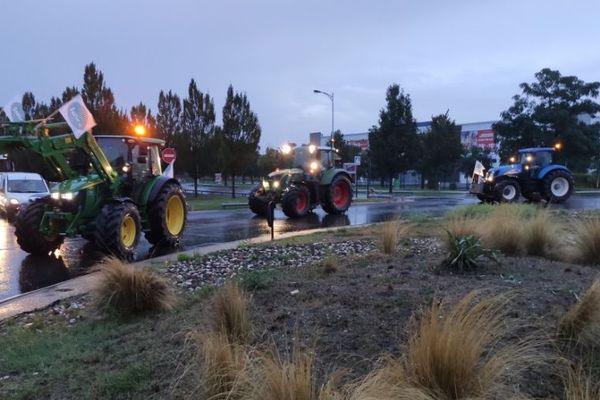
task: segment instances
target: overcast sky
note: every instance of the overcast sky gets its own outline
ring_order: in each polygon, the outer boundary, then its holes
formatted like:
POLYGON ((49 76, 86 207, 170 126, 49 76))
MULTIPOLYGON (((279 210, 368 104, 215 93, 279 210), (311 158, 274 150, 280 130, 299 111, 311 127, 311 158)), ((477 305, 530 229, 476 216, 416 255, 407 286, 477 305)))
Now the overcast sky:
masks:
POLYGON ((3 45, 0 61, 0 105, 28 90, 38 98, 47 102, 52 95, 59 95, 66 86, 81 86, 84 65, 93 60, 104 73, 108 85, 114 90, 118 107, 129 107, 142 101, 155 111, 159 91, 171 89, 183 96, 192 76, 201 90, 214 96, 219 120, 228 84, 246 93, 263 129, 261 147, 278 146, 286 141, 306 142, 310 131, 330 132, 331 103, 325 96, 312 93, 314 89, 335 92, 335 127, 345 133, 364 132, 377 122, 379 110, 383 107, 386 87, 396 81, 412 96, 414 115, 420 122, 447 110, 458 123, 492 120, 511 104, 511 96, 518 92, 518 83, 532 80, 535 72, 546 66, 591 82, 600 80, 600 1, 555 0, 437 1, 346 1, 308 0, 235 1, 153 0, 142 1, 20 0, 0 3, 0 35, 3 45))

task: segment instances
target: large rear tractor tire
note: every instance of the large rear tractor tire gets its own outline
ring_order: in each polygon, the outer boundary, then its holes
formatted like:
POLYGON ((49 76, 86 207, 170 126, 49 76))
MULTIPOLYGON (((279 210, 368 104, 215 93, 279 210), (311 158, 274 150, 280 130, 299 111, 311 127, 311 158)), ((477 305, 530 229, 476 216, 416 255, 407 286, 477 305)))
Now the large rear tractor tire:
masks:
POLYGON ((40 225, 45 212, 46 204, 43 199, 37 199, 32 202, 22 206, 17 215, 14 223, 17 242, 23 251, 27 252, 34 255, 47 255, 61 246, 65 238, 59 235, 47 236, 40 232, 40 225))
POLYGON ((571 174, 563 170, 556 170, 549 173, 543 180, 544 194, 545 199, 549 202, 556 203, 561 203, 567 200, 572 194, 574 186, 574 180, 571 174))
POLYGON ((494 189, 497 201, 507 203, 512 203, 517 202, 520 196, 520 189, 519 185, 516 181, 510 180, 504 180, 497 183, 494 189))
POLYGON ((186 225, 187 213, 186 202, 181 187, 175 183, 171 183, 164 185, 155 199, 148 206, 148 217, 150 225, 150 231, 146 232, 145 236, 148 241, 155 245, 159 244, 167 246, 173 246, 177 244, 181 238, 186 225))
POLYGON ((260 196, 259 193, 263 186, 259 185, 250 191, 248 199, 248 204, 250 209, 253 213, 262 217, 266 217, 268 212, 268 201, 260 196))
POLYGON ((96 220, 96 230, 95 234, 96 244, 113 255, 126 260, 132 260, 141 234, 141 219, 137 208, 134 204, 127 202, 121 203, 110 203, 105 205, 102 209, 96 220))
POLYGON ((296 218, 305 216, 310 210, 311 199, 309 190, 303 185, 291 185, 282 195, 282 209, 285 215, 290 218, 296 218))
POLYGON ((332 180, 331 184, 322 188, 322 200, 321 204, 323 209, 329 214, 340 214, 346 211, 350 207, 352 200, 352 186, 350 181, 346 176, 338 175, 332 180))

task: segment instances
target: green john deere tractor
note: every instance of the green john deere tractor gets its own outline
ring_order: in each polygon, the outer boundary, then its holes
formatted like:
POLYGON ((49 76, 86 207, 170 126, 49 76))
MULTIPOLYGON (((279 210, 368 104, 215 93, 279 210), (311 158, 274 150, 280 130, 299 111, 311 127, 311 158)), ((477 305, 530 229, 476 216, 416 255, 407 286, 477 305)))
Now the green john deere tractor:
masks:
POLYGON ((172 177, 171 171, 162 172, 159 148, 165 144, 163 140, 134 136, 94 136, 88 131, 78 138, 69 132, 65 123, 46 123, 42 120, 8 124, 4 126, 5 135, 0 136, 0 154, 5 154, 14 164, 17 171, 38 172, 49 182, 58 182, 51 191, 51 196, 37 199, 23 206, 17 215, 15 222, 15 234, 20 247, 26 252, 40 255, 47 254, 59 248, 66 237, 81 236, 95 243, 107 252, 124 259, 132 259, 142 231, 150 243, 157 245, 173 245, 179 242, 185 227, 187 212, 185 197, 178 181, 172 177))
MULTIPOLYGON (((294 162, 295 168, 278 170, 270 173, 267 178, 250 192, 248 201, 250 209, 256 214, 262 216, 267 216, 269 202, 280 204, 285 215, 290 218, 302 217, 320 204, 328 214, 339 214, 344 212, 351 206, 353 189, 351 178, 347 171, 336 166, 339 160, 336 150, 328 147, 318 147, 314 145, 304 145, 294 149, 294 162)), ((282 148, 282 153, 289 153, 293 150, 285 144, 282 148)))

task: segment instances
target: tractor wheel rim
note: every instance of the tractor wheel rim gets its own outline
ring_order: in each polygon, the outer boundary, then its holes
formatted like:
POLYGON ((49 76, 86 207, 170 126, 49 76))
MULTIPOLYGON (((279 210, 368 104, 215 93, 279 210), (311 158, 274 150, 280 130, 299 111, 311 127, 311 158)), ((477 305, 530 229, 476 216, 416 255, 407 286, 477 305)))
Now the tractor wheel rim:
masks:
POLYGON ((299 192, 296 198, 296 209, 298 213, 303 213, 307 205, 307 201, 306 194, 303 192, 299 192))
POLYGON ((562 177, 558 177, 553 180, 551 184, 551 192, 554 197, 561 197, 565 195, 566 195, 569 190, 569 183, 566 178, 562 177))
POLYGON ((512 185, 508 185, 503 189, 503 193, 502 194, 505 200, 512 200, 515 198, 516 194, 516 188, 512 185))
POLYGON ((185 219, 185 211, 183 203, 180 197, 175 194, 168 199, 167 204, 165 216, 165 223, 167 229, 171 235, 176 236, 180 234, 183 228, 185 219))
POLYGON ((135 221, 131 215, 127 214, 124 218, 121 225, 121 242, 126 248, 130 248, 134 245, 136 237, 137 229, 135 221))
POLYGON ((338 182, 333 188, 333 203, 337 208, 341 208, 345 207, 348 203, 350 195, 348 186, 343 182, 338 182))

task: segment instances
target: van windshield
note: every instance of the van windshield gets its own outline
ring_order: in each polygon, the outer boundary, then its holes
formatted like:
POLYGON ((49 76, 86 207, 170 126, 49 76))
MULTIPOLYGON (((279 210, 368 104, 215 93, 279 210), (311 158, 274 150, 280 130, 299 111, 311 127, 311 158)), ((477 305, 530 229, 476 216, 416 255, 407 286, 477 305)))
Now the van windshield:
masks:
POLYGON ((47 188, 42 180, 28 179, 9 179, 7 183, 7 191, 14 193, 43 193, 47 192, 47 188))

